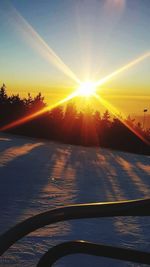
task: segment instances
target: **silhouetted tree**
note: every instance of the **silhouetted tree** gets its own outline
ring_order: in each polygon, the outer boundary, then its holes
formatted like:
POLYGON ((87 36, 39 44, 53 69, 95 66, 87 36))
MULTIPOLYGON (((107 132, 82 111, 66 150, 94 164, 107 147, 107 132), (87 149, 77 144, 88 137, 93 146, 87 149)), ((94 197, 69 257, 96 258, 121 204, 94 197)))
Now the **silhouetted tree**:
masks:
POLYGON ((8 100, 6 91, 6 87, 4 83, 0 89, 0 105, 2 105, 6 104, 8 100))
POLYGON ((128 125, 132 127, 134 126, 135 119, 131 118, 131 116, 129 114, 127 118, 125 121, 127 124, 128 125))
POLYGON ((19 94, 8 96, 6 90, 5 84, 4 83, 0 89, 0 127, 9 123, 33 114, 35 114, 38 110, 40 115, 36 116, 24 123, 9 129, 7 131, 14 133, 36 137, 44 138, 61 141, 73 144, 84 145, 100 145, 106 147, 128 151, 139 153, 143 153, 150 154, 150 147, 148 144, 148 140, 150 143, 150 129, 143 129, 141 123, 135 123, 135 120, 129 115, 125 121, 121 118, 112 118, 108 110, 106 110, 102 116, 98 111, 95 112, 88 107, 85 111, 78 112, 74 102, 70 102, 65 106, 60 106, 51 110, 45 109, 46 105, 44 102, 44 97, 39 93, 34 97, 32 97, 30 92, 26 98, 21 98, 19 94), (147 140, 147 144, 140 140, 139 136, 142 136, 143 139, 147 140))

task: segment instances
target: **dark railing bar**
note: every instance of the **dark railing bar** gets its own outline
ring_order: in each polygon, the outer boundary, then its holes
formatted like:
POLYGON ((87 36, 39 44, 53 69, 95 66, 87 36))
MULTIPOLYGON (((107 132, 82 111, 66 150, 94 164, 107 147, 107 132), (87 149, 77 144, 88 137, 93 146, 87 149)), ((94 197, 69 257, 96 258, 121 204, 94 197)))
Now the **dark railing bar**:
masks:
POLYGON ((26 235, 40 228, 50 224, 55 223, 62 221, 69 220, 87 218, 109 217, 122 216, 150 216, 150 199, 144 199, 142 200, 136 200, 126 201, 99 203, 71 205, 60 208, 55 209, 39 214, 27 219, 13 227, 9 230, 0 236, 0 256, 12 245, 17 241, 22 238, 26 235))
POLYGON ((118 260, 129 261, 131 262, 150 265, 150 253, 133 250, 126 248, 120 248, 112 246, 110 246, 102 244, 96 244, 85 241, 78 240, 80 241, 72 241, 59 244, 52 248, 46 253, 42 256, 38 264, 37 263, 37 267, 50 267, 59 259, 67 255, 76 254, 86 254, 94 256, 98 256, 110 258, 118 260))

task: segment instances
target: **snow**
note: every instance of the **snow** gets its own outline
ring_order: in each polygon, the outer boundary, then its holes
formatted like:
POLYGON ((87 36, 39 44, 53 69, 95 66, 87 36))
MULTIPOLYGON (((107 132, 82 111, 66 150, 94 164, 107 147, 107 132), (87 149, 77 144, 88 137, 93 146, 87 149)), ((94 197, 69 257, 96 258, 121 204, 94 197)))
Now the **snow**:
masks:
MULTIPOLYGON (((69 204, 76 203, 111 201, 124 200, 149 197, 150 193, 150 156, 145 156, 113 151, 107 149, 97 148, 88 148, 30 139, 0 133, 0 138, 0 233, 2 233, 17 223, 29 217, 44 211, 69 204)), ((27 267, 35 266, 41 255, 54 245, 66 241, 80 239, 108 244, 117 245, 149 251, 150 247, 150 218, 128 217, 130 218, 118 218, 88 219, 64 222, 52 225, 36 231, 24 238, 9 249, 0 260, 0 266, 5 267, 11 266, 16 267, 20 266, 27 267)), ((80 266, 93 267, 104 266, 141 266, 141 265, 107 259, 88 256, 77 255, 75 256, 68 256, 58 261, 54 266, 59 267, 80 266)))

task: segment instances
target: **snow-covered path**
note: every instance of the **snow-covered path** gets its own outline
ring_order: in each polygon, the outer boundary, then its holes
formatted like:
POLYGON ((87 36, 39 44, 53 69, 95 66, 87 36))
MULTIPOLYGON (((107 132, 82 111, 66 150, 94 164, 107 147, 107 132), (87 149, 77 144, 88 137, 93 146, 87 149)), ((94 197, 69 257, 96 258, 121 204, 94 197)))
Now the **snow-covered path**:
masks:
MULTIPOLYGON (((77 203, 120 200, 150 197, 150 157, 119 152, 98 148, 88 148, 41 141, 1 134, 0 139, 0 234, 12 226, 28 217, 55 207, 62 206, 68 204, 77 203)), ((56 224, 37 231, 31 234, 13 246, 0 260, 0 266, 19 266, 28 267, 35 266, 41 254, 53 245, 65 240, 82 239, 90 241, 106 243, 131 247, 149 251, 150 249, 150 218, 137 218, 97 219, 81 220, 56 224)), ((55 266, 61 267, 89 266, 99 267, 102 262, 102 266, 140 266, 133 264, 81 255, 79 256, 69 256, 59 261, 55 266)))

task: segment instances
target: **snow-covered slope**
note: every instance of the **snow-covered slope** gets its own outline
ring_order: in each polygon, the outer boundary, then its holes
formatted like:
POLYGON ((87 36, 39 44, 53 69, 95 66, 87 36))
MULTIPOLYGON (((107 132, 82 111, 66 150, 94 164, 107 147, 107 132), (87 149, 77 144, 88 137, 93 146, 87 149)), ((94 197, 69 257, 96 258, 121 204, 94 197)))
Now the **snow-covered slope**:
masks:
MULTIPOLYGON (((120 200, 141 198, 150 196, 150 157, 119 152, 98 148, 88 148, 34 140, 1 134, 0 141, 0 234, 12 226, 28 217, 55 207, 73 203, 78 203, 91 202, 120 200)), ((100 219, 81 220, 56 224, 37 231, 31 234, 13 246, 0 260, 0 266, 29 266, 27 267, 35 266, 41 255, 50 247, 65 240, 81 239, 130 247, 150 251, 150 218, 134 218, 100 219)), ((96 267, 100 266, 140 266, 133 264, 87 256, 69 256, 59 261, 55 266, 73 266, 92 266, 96 267)))

